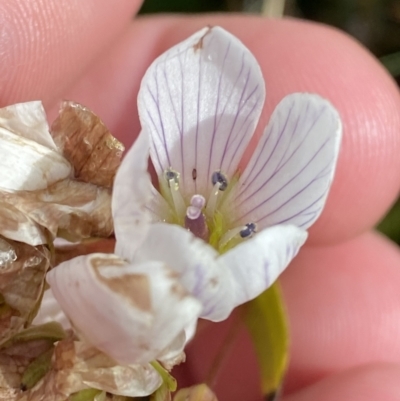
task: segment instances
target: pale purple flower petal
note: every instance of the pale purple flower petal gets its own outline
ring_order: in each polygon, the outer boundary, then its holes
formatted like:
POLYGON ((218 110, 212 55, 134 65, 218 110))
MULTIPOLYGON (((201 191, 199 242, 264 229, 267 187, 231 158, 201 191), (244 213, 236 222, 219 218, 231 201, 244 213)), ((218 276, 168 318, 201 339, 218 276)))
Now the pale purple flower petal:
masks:
POLYGON ((296 255, 301 246, 303 245, 307 237, 307 232, 295 226, 287 225, 280 225, 265 229, 258 233, 252 238, 238 245, 220 257, 220 262, 228 268, 234 278, 232 291, 234 300, 233 308, 256 297, 260 294, 272 284, 296 255))
POLYGON ((214 171, 221 170, 228 176, 233 176, 257 124, 264 100, 265 94, 264 83, 259 65, 248 49, 236 38, 221 28, 213 27, 203 29, 181 43, 173 47, 153 62, 143 78, 138 99, 139 114, 142 126, 151 136, 151 158, 158 174, 162 175, 166 169, 171 168, 180 173, 181 190, 184 197, 198 193, 207 195, 212 186, 211 177, 214 171))
POLYGON ((114 222, 114 228, 116 239, 116 252, 119 256, 128 260, 145 237, 151 220, 149 215, 146 211, 146 206, 152 197, 150 176, 147 171, 148 163, 149 145, 147 135, 140 135, 126 155, 117 173, 114 181, 112 201, 112 211, 114 222))
POLYGON ((146 363, 156 359, 192 321, 194 316, 198 316, 201 308, 200 303, 186 292, 171 270, 162 263, 155 261, 147 261, 143 263, 130 264, 111 254, 92 254, 75 258, 59 265, 47 275, 47 279, 58 302, 77 330, 86 340, 121 364, 146 363))
POLYGON ((303 229, 310 227, 320 214, 325 203, 332 181, 337 159, 341 137, 341 123, 338 113, 329 102, 317 95, 302 93, 286 96, 277 107, 248 165, 239 180, 236 193, 232 194, 231 206, 235 214, 233 225, 250 222, 257 223, 260 228, 281 224, 293 224, 303 229))
POLYGON ((70 323, 67 317, 61 308, 58 302, 55 298, 51 288, 48 288, 44 293, 38 314, 35 317, 32 324, 39 325, 55 321, 61 324, 64 329, 70 329, 71 327, 70 323))
POLYGON ((218 260, 219 256, 218 252, 202 240, 193 236, 190 232, 176 225, 159 223, 151 225, 148 236, 134 256, 133 263, 139 263, 149 260, 161 261, 178 273, 179 280, 185 288, 189 292, 201 302, 203 306, 200 316, 215 321, 224 320, 233 309, 231 274, 229 268, 221 267, 218 260))

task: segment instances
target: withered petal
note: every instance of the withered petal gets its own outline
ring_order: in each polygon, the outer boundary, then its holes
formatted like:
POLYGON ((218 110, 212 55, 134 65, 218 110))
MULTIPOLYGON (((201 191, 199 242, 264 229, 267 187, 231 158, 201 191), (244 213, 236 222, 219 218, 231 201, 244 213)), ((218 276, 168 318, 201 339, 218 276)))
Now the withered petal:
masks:
POLYGON ((100 118, 87 108, 77 103, 70 101, 64 101, 61 105, 59 115, 51 127, 51 133, 56 143, 63 153, 65 158, 73 165, 76 179, 98 185, 108 187, 112 186, 113 180, 120 163, 124 146, 115 138, 111 134, 100 118))

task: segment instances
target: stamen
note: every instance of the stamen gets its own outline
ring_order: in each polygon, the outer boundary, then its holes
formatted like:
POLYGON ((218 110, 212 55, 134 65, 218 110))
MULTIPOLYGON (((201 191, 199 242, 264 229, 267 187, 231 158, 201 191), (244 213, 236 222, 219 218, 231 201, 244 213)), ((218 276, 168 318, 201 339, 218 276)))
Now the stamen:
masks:
POLYGON ((214 186, 207 202, 206 211, 207 216, 210 217, 214 215, 216 208, 219 196, 221 191, 225 191, 228 185, 228 180, 226 176, 220 171, 215 171, 212 175, 211 179, 214 186))
POLYGON ((242 238, 247 238, 253 235, 256 231, 257 227, 255 223, 249 223, 245 225, 245 229, 244 227, 240 232, 241 239, 242 238))
POLYGON ((244 226, 234 228, 226 232, 221 238, 219 242, 219 247, 222 248, 230 241, 235 238, 239 238, 239 237, 243 239, 251 237, 256 231, 257 227, 255 223, 249 223, 244 226))
POLYGON ((221 184, 220 185, 219 190, 224 192, 228 185, 228 180, 226 176, 220 171, 215 171, 212 175, 212 182, 214 186, 217 183, 221 184))
POLYGON ((216 184, 215 182, 214 187, 213 187, 207 202, 206 211, 206 215, 210 217, 214 215, 217 204, 218 198, 219 193, 220 195, 220 187, 221 185, 218 181, 216 184))
POLYGON ((177 216, 181 220, 181 224, 183 223, 182 219, 185 214, 185 210, 186 206, 183 198, 180 192, 179 187, 179 177, 180 177, 179 173, 171 169, 169 169, 164 172, 164 175, 169 187, 172 199, 177 216))
POLYGON ((226 244, 234 238, 239 236, 241 231, 245 228, 243 226, 241 227, 237 227, 227 231, 221 238, 218 245, 219 245, 219 248, 223 248, 226 244))

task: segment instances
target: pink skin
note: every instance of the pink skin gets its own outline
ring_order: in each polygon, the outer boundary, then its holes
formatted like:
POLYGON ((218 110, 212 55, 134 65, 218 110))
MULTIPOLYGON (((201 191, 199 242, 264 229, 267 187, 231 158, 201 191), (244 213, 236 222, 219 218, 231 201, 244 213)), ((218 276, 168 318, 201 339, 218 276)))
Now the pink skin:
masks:
MULTIPOLYGON (((77 0, 60 0, 55 7, 53 0, 0 1, 0 14, 4 34, 0 38, 2 58, 0 103, 4 104, 40 98, 54 117, 58 99, 67 98, 84 103, 100 115, 115 134, 130 145, 139 131, 136 107, 136 97, 141 77, 154 57, 206 24, 221 25, 239 37, 253 52, 261 65, 268 87, 267 103, 261 121, 264 126, 274 105, 286 94, 296 91, 316 92, 330 99, 342 115, 344 126, 344 140, 337 173, 327 206, 320 219, 311 230, 310 240, 282 278, 293 334, 291 364, 287 381, 286 401, 325 400, 400 400, 400 352, 400 295, 400 253, 397 247, 369 230, 383 215, 398 193, 400 185, 400 99, 396 86, 372 57, 353 40, 330 28, 293 20, 277 21, 241 16, 151 17, 131 21, 130 17, 139 5, 139 1, 119 0, 117 5, 105 0, 77 0)), ((245 334, 241 334, 235 351, 227 362, 216 388, 220 399, 260 401, 254 358, 245 334)), ((202 380, 213 352, 210 339, 221 337, 227 324, 209 325, 189 347, 188 361, 182 383, 202 380)))

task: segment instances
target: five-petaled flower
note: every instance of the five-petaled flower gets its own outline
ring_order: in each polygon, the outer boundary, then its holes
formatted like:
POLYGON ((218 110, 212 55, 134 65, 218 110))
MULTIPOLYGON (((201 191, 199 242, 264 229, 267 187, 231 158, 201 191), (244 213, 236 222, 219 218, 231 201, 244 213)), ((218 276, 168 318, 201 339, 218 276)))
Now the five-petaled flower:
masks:
POLYGON ((338 113, 329 102, 314 94, 296 93, 285 97, 276 108, 246 168, 241 172, 238 166, 254 132, 264 103, 265 91, 261 70, 253 55, 239 40, 220 27, 203 29, 169 50, 153 62, 143 78, 138 98, 138 108, 143 131, 123 162, 114 187, 113 212, 118 254, 134 262, 157 260, 165 262, 179 273, 184 286, 203 303, 202 317, 216 321, 225 319, 234 307, 255 297, 270 286, 297 253, 307 236, 307 230, 319 216, 326 200, 335 169, 341 137, 341 123, 338 113), (159 180, 159 192, 152 186, 147 169, 148 152, 159 180))
POLYGON ((130 276, 145 275, 151 288, 147 312, 154 317, 142 326, 148 347, 160 341, 165 345, 197 315, 215 321, 224 320, 235 307, 255 297, 270 286, 297 253, 307 237, 307 228, 318 218, 325 203, 334 173, 341 136, 341 123, 338 114, 331 104, 317 95, 300 93, 286 96, 275 110, 247 166, 242 172, 238 166, 254 132, 264 103, 265 91, 261 71, 253 55, 239 40, 219 27, 204 29, 161 55, 149 68, 142 82, 138 100, 142 132, 121 164, 114 183, 112 206, 118 258, 93 255, 66 262, 48 274, 54 294, 77 328, 94 344, 120 361, 144 361, 157 356, 154 352, 145 355, 136 345, 129 360, 125 351, 130 333, 132 339, 138 304, 135 300, 126 303, 123 310, 119 310, 118 302, 128 294, 123 286, 130 276), (171 279, 202 303, 199 312, 192 298, 185 295, 182 303, 171 285, 171 279), (148 169, 149 153, 158 176, 160 192, 152 185, 148 169), (164 289, 165 309, 161 296, 156 295, 157 285, 164 289), (86 281, 78 286, 74 284, 76 273, 86 281), (111 284, 115 278, 121 287, 111 284))

